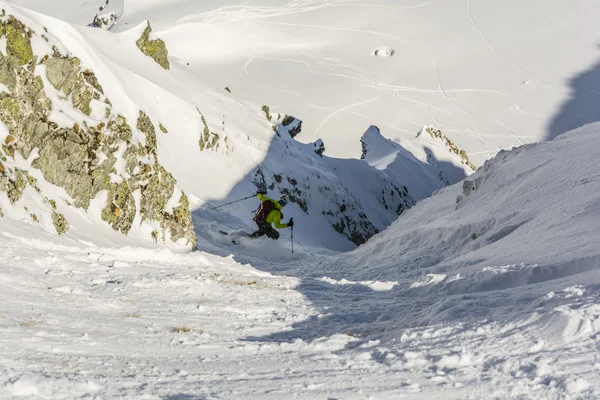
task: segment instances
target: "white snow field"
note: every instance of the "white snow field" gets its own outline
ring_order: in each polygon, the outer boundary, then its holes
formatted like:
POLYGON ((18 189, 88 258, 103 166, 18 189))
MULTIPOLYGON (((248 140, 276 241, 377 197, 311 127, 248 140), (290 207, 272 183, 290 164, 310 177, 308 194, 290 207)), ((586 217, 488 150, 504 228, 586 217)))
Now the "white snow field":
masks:
MULTIPOLYGON (((415 399, 600 399, 600 122, 600 71, 597 60, 599 2, 592 0, 558 1, 284 0, 11 0, 0 5, 32 29, 32 50, 40 59, 57 48, 94 72, 116 112, 134 122, 141 110, 169 133, 156 132, 158 158, 189 198, 198 241, 196 251, 177 243, 153 243, 139 213, 128 237, 115 232, 100 219, 102 193, 86 211, 57 203, 71 226, 67 235, 56 236, 45 197, 28 186, 16 204, 0 193, 0 400, 11 399, 415 399), (275 197, 284 189, 299 196, 283 210, 296 220, 293 253, 289 228, 281 231, 280 241, 246 239, 237 233, 254 229, 250 212, 258 205, 254 198, 214 210, 214 206, 250 196, 261 184, 275 197), (135 46, 148 21, 169 50, 170 70, 164 70, 135 46), (367 232, 381 232, 359 247, 350 240, 351 226, 333 227, 338 210, 345 208, 367 232), (433 134, 438 129, 469 157, 477 172, 433 134), (218 146, 200 151, 198 140, 205 128, 218 135, 218 146), (288 131, 302 120, 302 131, 293 139, 288 131), (320 138, 326 146, 323 158, 316 154, 320 138), (99 29, 87 26, 99 19, 107 20, 99 29), (295 116, 291 125, 283 125, 283 115, 295 116)), ((63 127, 98 123, 105 108, 99 106, 87 117, 45 84, 46 95, 54 102, 53 117, 63 127)), ((69 200, 65 191, 52 185, 19 155, 2 165, 30 171, 47 197, 69 200)), ((9 131, 0 121, 0 142, 4 143, 9 131)), ((6 43, 0 40, 0 51, 6 56, 6 43)), ((44 78, 43 64, 34 73, 44 78)))
MULTIPOLYGON (((0 398, 70 399, 75 398, 178 399, 257 398, 447 398, 597 398, 600 394, 600 247, 600 197, 600 169, 597 164, 599 123, 542 144, 534 144, 500 154, 471 178, 465 188, 457 184, 416 205, 388 229, 357 250, 342 256, 270 253, 271 261, 243 254, 222 257, 199 251, 186 254, 132 247, 110 248, 54 235, 18 221, 0 219, 1 235, 0 398)), ((246 245, 221 245, 222 250, 242 253, 246 245)), ((251 245, 267 254, 271 247, 263 242, 251 245)))
MULTIPOLYGON (((445 132, 458 147, 465 150, 474 164, 479 166, 500 150, 548 138, 597 120, 597 106, 600 100, 598 33, 595 25, 600 8, 597 0, 530 0, 525 3, 519 0, 452 0, 442 1, 420 0, 291 0, 249 1, 143 0, 110 0, 108 7, 125 10, 111 31, 126 32, 146 19, 150 21, 157 36, 166 41, 172 60, 194 73, 196 78, 214 88, 229 87, 236 99, 269 105, 273 111, 291 114, 304 121, 304 129, 298 139, 307 143, 322 138, 325 142, 328 155, 338 157, 360 157, 360 136, 371 124, 376 124, 385 135, 413 152, 422 147, 414 137, 423 125, 433 125, 445 132)), ((106 0, 11 0, 11 2, 78 24, 87 25, 106 0)))
POLYGON ((258 398, 443 398, 450 399, 477 398, 597 398, 600 394, 600 256, 598 222, 600 218, 600 169, 597 164, 599 123, 542 144, 533 144, 497 156, 462 186, 457 184, 416 205, 388 229, 351 253, 340 255, 283 254, 262 241, 257 244, 220 245, 234 255, 225 258, 200 251, 184 254, 132 247, 110 248, 46 233, 38 227, 1 218, 0 322, 0 398, 70 399, 77 398, 176 399, 258 398), (262 250, 262 258, 242 254, 249 247, 262 250))

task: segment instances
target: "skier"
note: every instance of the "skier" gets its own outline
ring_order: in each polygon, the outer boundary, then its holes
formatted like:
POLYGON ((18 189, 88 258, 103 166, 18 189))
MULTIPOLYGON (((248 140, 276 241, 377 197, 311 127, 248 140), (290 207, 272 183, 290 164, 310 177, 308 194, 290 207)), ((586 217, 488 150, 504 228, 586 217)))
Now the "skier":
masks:
POLYGON ((278 239, 280 235, 278 231, 272 227, 272 223, 278 229, 289 227, 291 228, 294 224, 292 217, 287 224, 282 224, 280 220, 284 217, 281 209, 288 203, 289 199, 286 194, 282 194, 278 201, 272 199, 266 196, 267 192, 265 191, 260 191, 256 193, 258 198, 262 202, 255 213, 254 220, 258 226, 258 230, 250 235, 251 238, 256 238, 265 235, 274 240, 278 239))

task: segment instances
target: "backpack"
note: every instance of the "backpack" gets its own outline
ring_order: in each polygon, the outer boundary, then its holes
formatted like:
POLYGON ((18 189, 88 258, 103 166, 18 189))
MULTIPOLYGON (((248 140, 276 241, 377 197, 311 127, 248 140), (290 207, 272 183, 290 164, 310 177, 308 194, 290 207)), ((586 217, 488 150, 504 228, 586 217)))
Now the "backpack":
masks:
POLYGON ((263 201, 255 212, 254 221, 258 224, 266 224, 267 222, 266 220, 271 211, 272 211, 276 208, 272 201, 270 200, 266 200, 264 201, 263 201))

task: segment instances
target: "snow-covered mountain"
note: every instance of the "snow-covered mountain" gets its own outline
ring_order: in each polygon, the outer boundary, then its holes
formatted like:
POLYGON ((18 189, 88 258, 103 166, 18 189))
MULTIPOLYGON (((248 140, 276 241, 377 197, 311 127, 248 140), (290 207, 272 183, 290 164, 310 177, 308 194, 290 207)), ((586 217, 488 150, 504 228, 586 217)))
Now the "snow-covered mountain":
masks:
POLYGON ((595 124, 548 142, 501 153, 462 184, 452 185, 412 208, 392 226, 356 250, 344 255, 287 255, 269 246, 254 245, 260 257, 244 256, 240 246, 228 245, 235 257, 222 257, 202 252, 179 254, 164 250, 104 247, 44 232, 33 225, 2 218, 0 325, 0 395, 5 398, 68 399, 83 397, 122 398, 304 398, 501 398, 597 398, 600 394, 598 378, 598 335, 600 331, 599 216, 600 170, 597 163, 599 124, 595 124))
MULTIPOLYGON (((385 228, 402 212, 443 186, 459 180, 471 171, 458 153, 447 155, 443 142, 431 142, 425 159, 419 152, 412 153, 389 141, 391 166, 385 167, 371 155, 367 161, 330 158, 312 144, 303 144, 292 139, 302 132, 302 121, 264 106, 239 101, 229 88, 209 87, 185 66, 170 58, 166 44, 153 34, 151 24, 144 22, 124 33, 114 34, 86 27, 75 27, 65 22, 6 5, 5 16, 7 48, 4 55, 6 75, 2 82, 6 87, 1 115, 6 128, 1 139, 5 141, 9 175, 6 192, 23 180, 19 174, 28 174, 33 177, 24 199, 7 196, 3 202, 4 208, 17 209, 19 218, 29 214, 35 223, 61 225, 56 230, 63 234, 71 227, 85 236, 93 225, 106 226, 105 221, 115 230, 132 237, 137 242, 181 241, 183 246, 194 247, 190 209, 198 215, 196 227, 202 226, 202 213, 217 201, 224 203, 263 190, 288 194, 293 204, 285 212, 300 221, 296 239, 307 244, 338 250, 349 250, 385 228), (19 38, 19 47, 12 45, 13 36, 19 38), (17 111, 16 103, 28 104, 17 111), (57 136, 48 141, 45 136, 57 136)), ((227 210, 242 221, 242 228, 253 229, 249 213, 257 206, 255 201, 227 210)), ((373 140, 373 134, 367 134, 364 145, 373 140)))
POLYGON ((600 316, 599 233, 598 124, 582 126, 597 119, 600 102, 595 23, 600 7, 594 0, 532 2, 339 0, 210 1, 180 0, 13 0, 0 3, 0 296, 0 399, 145 398, 157 399, 236 398, 600 398, 598 379, 600 316), (272 197, 289 194, 284 221, 295 218, 294 230, 281 230, 281 240, 238 238, 238 231, 251 232, 256 190, 267 190, 272 197))

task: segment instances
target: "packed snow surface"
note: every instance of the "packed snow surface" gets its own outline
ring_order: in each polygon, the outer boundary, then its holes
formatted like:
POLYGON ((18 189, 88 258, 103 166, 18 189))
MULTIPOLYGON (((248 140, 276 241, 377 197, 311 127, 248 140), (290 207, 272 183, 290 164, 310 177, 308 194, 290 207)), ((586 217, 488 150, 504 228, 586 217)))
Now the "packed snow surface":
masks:
POLYGON ((600 125, 593 125, 546 143, 529 145, 497 156, 463 184, 454 185, 415 206, 387 230, 353 252, 342 255, 312 254, 308 248, 299 248, 293 256, 266 239, 234 245, 225 240, 215 241, 215 252, 234 253, 226 258, 201 251, 185 254, 131 247, 120 248, 102 247, 73 238, 57 237, 22 222, 2 219, 0 331, 0 397, 7 398, 67 399, 88 396, 119 398, 296 398, 593 398, 600 396, 598 346, 600 327, 600 235, 596 225, 600 218, 600 170, 596 161, 600 125))
MULTIPOLYGON (((499 398, 571 399, 600 397, 600 210, 599 123, 562 134, 597 119, 600 90, 596 69, 598 3, 592 0, 520 2, 516 0, 420 1, 330 1, 60 0, 50 1, 16 0, 8 2, 34 11, 14 7, 27 24, 44 27, 98 76, 115 107, 133 121, 141 108, 170 133, 156 132, 161 161, 191 198, 199 250, 185 254, 158 248, 134 233, 128 239, 96 226, 90 215, 76 215, 69 236, 54 236, 9 208, 0 224, 0 399, 220 399, 499 398), (295 203, 283 210, 298 221, 293 255, 290 230, 283 230, 280 241, 246 239, 237 234, 252 228, 249 213, 256 201, 216 210, 209 206, 240 199, 255 189, 249 176, 257 165, 287 172, 301 165, 356 197, 380 228, 390 223, 393 212, 371 213, 378 205, 369 197, 377 179, 404 180, 417 200, 436 193, 406 212, 386 230, 352 252, 352 246, 316 213, 303 213, 295 203), (171 71, 164 71, 134 46, 148 19, 169 50, 171 71), (303 120, 302 144, 280 139, 260 111, 264 103, 275 114, 289 114, 303 120), (442 144, 420 132, 429 125, 439 128, 481 168, 463 182, 444 188, 446 180, 455 182, 470 174, 442 144), (199 111, 211 130, 229 138, 227 150, 198 153, 198 133, 205 129, 199 111), (363 160, 321 158, 311 150, 321 138, 330 157, 360 157, 362 139, 368 148, 363 160), (116 15, 108 31, 86 27, 97 17, 116 15)), ((311 204, 321 205, 316 190, 311 204)), ((69 125, 77 114, 62 117, 69 125)))

